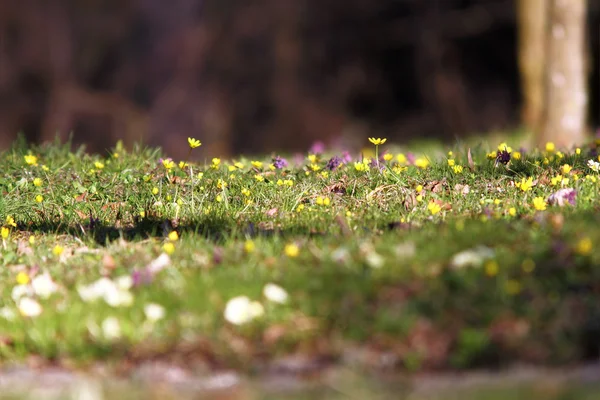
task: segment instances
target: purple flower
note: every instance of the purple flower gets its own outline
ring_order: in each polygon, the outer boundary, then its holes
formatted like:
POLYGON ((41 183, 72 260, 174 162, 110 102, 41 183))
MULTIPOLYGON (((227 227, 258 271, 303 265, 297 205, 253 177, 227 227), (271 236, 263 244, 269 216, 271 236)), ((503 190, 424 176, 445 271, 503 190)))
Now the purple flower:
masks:
POLYGON ((321 154, 324 152, 325 148, 325 144, 321 141, 315 141, 310 148, 309 152, 313 154, 321 154))
POLYGON ((284 168, 288 166, 288 164, 287 160, 279 156, 277 156, 271 160, 273 165, 276 169, 280 169, 284 168))
POLYGON ((499 162, 500 163, 505 165, 509 163, 511 159, 511 153, 505 149, 503 150, 499 150, 497 151, 496 162, 496 166, 499 162))
POLYGON ((338 166, 342 164, 343 160, 341 157, 335 156, 328 161, 325 168, 331 171, 335 170, 338 166))
POLYGON ((348 151, 344 151, 342 154, 342 160, 344 163, 348 163, 352 161, 352 157, 348 151))
POLYGON ((548 203, 552 205, 557 205, 562 207, 568 203, 574 207, 576 199, 577 193, 576 189, 569 188, 563 188, 550 195, 548 199, 548 203))

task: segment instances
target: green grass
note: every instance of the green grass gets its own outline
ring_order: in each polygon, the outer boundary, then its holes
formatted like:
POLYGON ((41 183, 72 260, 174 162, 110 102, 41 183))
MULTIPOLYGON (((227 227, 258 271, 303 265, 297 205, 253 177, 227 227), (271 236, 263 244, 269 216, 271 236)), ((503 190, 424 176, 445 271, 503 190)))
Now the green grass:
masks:
POLYGON ((354 160, 330 172, 325 168, 330 155, 318 156, 281 169, 270 169, 271 158, 261 159, 263 166, 243 158, 204 165, 193 163, 168 169, 159 160, 160 150, 137 148, 128 152, 119 145, 103 158, 59 144, 31 148, 18 144, 0 156, 0 217, 5 224, 0 273, 0 360, 13 363, 33 355, 52 362, 82 365, 101 359, 132 362, 160 358, 186 363, 203 362, 210 366, 258 370, 283 356, 300 355, 329 362, 345 360, 353 348, 368 350, 359 363, 368 367, 390 366, 409 370, 498 366, 520 361, 546 364, 578 362, 598 356, 600 322, 600 256, 594 247, 600 237, 598 206, 598 174, 587 165, 596 144, 577 152, 528 151, 505 166, 486 156, 498 143, 473 145, 471 166, 466 147, 432 148, 420 159, 430 161, 426 168, 398 162, 409 150, 383 144, 378 151, 394 153, 392 159, 377 166, 356 167, 354 160), (230 299, 246 295, 263 314, 240 326, 226 321, 224 311, 230 299), (535 210, 534 197, 541 203, 562 186, 576 189, 575 204, 535 210), (102 277, 117 306, 102 299, 84 301, 81 290, 102 277), (274 282, 288 293, 287 303, 281 304, 265 299, 263 287, 274 282), (46 297, 39 287, 43 273, 48 273, 58 287, 46 297), (165 252, 170 253, 168 265, 153 275, 147 267, 165 252), (147 304, 158 304, 165 316, 153 322, 144 311, 147 304), (23 297, 42 306, 40 315, 28 316, 23 297), (514 184, 532 176, 533 186, 525 192, 514 184), (447 159, 464 168, 456 172, 447 159))

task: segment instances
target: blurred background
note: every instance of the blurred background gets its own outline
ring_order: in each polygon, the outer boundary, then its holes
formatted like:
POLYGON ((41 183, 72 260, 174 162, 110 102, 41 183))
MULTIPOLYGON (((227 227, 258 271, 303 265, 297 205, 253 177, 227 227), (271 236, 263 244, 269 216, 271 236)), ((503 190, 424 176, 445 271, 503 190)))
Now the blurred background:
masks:
MULTIPOLYGON (((416 138, 440 138, 450 141, 469 135, 523 126, 523 86, 519 68, 517 0, 109 0, 0 0, 0 147, 7 148, 20 131, 32 142, 50 141, 58 134, 65 140, 72 131, 74 143, 85 143, 90 151, 103 152, 121 138, 127 144, 162 145, 169 156, 182 157, 188 152, 186 137, 196 137, 204 143, 195 156, 200 157, 305 149, 316 141, 352 148, 369 136, 386 137, 399 143, 416 138)), ((600 1, 588 1, 586 16, 586 74, 589 96, 587 126, 598 126, 600 1)))

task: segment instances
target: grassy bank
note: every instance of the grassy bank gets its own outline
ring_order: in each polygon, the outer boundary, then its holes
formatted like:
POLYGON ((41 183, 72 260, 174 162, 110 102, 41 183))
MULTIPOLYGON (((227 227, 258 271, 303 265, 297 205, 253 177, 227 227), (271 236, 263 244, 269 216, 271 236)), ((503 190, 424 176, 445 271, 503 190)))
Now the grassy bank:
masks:
MULTIPOLYGON (((510 149, 509 144, 433 149, 424 155, 385 143, 368 146, 362 156, 327 153, 284 158, 277 155, 257 159, 211 160, 204 164, 161 158, 159 150, 115 148, 105 156, 91 155, 63 144, 29 148, 18 145, 0 155, 0 175, 2 232, 0 302, 0 359, 9 362, 35 356, 47 361, 81 365, 100 359, 131 362, 160 358, 188 364, 256 370, 291 355, 313 362, 356 362, 363 366, 414 370, 495 366, 520 361, 546 364, 578 362, 598 356, 600 325, 600 255, 594 250, 600 236, 598 208, 598 170, 596 144, 567 152, 550 144, 539 150, 510 149)), ((196 142, 187 145, 192 156, 196 142)))

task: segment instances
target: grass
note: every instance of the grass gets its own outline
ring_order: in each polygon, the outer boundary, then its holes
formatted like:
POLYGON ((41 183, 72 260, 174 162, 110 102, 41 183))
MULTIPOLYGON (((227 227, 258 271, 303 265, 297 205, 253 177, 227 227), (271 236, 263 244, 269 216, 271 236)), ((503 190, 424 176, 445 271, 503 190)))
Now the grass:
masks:
POLYGON ((34 357, 48 362, 84 366, 101 359, 127 365, 158 358, 190 365, 200 363, 211 368, 234 367, 254 372, 291 355, 323 363, 353 360, 366 367, 405 369, 411 371, 505 365, 516 362, 547 364, 581 362, 599 355, 600 311, 600 255, 594 250, 600 236, 598 206, 598 170, 588 159, 596 160, 596 144, 570 153, 551 148, 512 153, 508 165, 497 161, 497 144, 434 150, 415 156, 388 143, 379 146, 380 163, 350 159, 330 171, 330 155, 310 155, 275 169, 272 158, 209 161, 207 165, 160 160, 160 150, 139 148, 127 152, 120 144, 103 157, 58 144, 32 148, 18 143, 0 156, 0 217, 3 223, 0 276, 0 359, 7 364, 34 357), (557 204, 548 199, 562 187, 577 191, 557 204))

